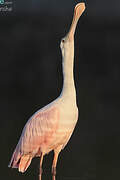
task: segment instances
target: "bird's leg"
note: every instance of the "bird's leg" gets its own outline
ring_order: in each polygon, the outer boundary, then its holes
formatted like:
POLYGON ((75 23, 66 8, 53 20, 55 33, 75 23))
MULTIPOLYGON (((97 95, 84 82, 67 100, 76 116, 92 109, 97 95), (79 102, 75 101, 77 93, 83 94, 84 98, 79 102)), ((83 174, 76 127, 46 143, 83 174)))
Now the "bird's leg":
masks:
POLYGON ((59 152, 60 154, 61 149, 59 150, 54 150, 54 157, 52 165, 52 180, 55 180, 56 172, 56 168, 59 152))
POLYGON ((52 167, 52 172, 53 180, 55 179, 56 173, 56 167, 58 156, 58 152, 57 154, 55 151, 54 156, 52 167))
POLYGON ((42 174, 42 166, 43 158, 44 154, 42 153, 41 152, 40 163, 39 176, 39 180, 41 180, 42 174))

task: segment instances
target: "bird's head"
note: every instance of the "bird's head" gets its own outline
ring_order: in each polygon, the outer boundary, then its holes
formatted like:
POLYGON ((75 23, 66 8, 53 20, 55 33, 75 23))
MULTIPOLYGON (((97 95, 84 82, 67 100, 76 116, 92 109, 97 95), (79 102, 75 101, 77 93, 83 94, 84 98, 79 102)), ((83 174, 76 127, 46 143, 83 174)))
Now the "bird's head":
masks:
POLYGON ((64 55, 65 49, 66 49, 70 48, 68 49, 72 48, 70 47, 74 45, 74 37, 75 31, 77 24, 78 21, 83 12, 84 12, 85 8, 85 3, 81 2, 83 3, 79 3, 75 6, 74 13, 72 23, 68 33, 67 34, 64 38, 62 38, 60 45, 60 46, 62 53, 63 57, 64 55))

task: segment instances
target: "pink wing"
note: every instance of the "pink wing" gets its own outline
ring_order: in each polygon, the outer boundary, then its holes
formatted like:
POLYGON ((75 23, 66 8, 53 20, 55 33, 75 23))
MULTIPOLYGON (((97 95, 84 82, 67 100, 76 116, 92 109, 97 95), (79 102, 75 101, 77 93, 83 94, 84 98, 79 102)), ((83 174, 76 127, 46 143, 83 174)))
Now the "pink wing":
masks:
POLYGON ((19 168, 19 171, 23 172, 27 169, 31 162, 31 161, 34 156, 40 156, 40 153, 46 150, 52 139, 52 138, 58 127, 59 115, 59 110, 55 107, 51 107, 51 108, 44 110, 39 111, 32 116, 26 124, 23 130, 22 134, 14 152, 10 162, 9 167, 15 168, 19 168))

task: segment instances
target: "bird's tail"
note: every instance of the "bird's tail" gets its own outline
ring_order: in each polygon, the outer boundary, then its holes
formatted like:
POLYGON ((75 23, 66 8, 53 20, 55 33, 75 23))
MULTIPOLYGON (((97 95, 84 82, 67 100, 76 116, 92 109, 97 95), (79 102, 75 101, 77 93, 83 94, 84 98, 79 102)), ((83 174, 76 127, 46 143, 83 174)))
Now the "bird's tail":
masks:
POLYGON ((30 155, 22 155, 21 156, 20 151, 19 152, 17 148, 16 148, 13 154, 10 162, 8 166, 8 167, 17 168, 18 168, 19 172, 25 172, 29 166, 31 162, 32 158, 30 155))
POLYGON ((20 160, 19 167, 19 171, 21 172, 25 172, 29 166, 31 162, 32 158, 30 155, 23 155, 20 160))

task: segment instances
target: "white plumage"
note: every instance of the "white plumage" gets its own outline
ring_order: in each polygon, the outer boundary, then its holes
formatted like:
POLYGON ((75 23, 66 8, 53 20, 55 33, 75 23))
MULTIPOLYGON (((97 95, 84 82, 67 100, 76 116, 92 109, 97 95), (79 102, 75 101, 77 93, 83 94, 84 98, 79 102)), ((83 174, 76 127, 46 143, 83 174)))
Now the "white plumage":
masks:
POLYGON ((30 118, 23 129, 22 134, 14 152, 9 165, 13 168, 18 168, 22 173, 27 169, 31 162, 32 158, 36 156, 40 156, 40 172, 39 179, 41 179, 42 171, 42 166, 43 156, 53 150, 54 150, 54 158, 52 166, 52 170, 53 180, 55 179, 57 159, 60 152, 65 146, 69 140, 75 127, 76 123, 78 119, 78 109, 76 103, 76 93, 75 89, 73 73, 74 59, 74 35, 76 26, 79 19, 81 15, 85 9, 85 3, 78 3, 75 8, 74 13, 72 24, 68 33, 65 38, 62 39, 60 45, 62 53, 63 73, 64 81, 63 85, 63 89, 61 95, 54 101, 38 111, 30 118))

